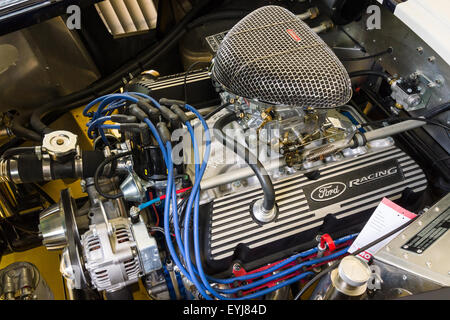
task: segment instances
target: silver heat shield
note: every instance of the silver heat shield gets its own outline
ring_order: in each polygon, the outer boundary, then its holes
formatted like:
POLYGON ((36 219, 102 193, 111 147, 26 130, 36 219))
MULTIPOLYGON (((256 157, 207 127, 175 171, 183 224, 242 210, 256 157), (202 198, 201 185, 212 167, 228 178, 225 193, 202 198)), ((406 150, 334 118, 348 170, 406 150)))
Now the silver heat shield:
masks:
POLYGON ((245 17, 228 32, 217 52, 212 70, 213 77, 228 91, 236 95, 272 104, 303 107, 324 108, 334 108, 345 104, 350 100, 352 93, 350 79, 346 70, 327 44, 302 21, 289 11, 279 6, 265 6, 254 11, 245 17))

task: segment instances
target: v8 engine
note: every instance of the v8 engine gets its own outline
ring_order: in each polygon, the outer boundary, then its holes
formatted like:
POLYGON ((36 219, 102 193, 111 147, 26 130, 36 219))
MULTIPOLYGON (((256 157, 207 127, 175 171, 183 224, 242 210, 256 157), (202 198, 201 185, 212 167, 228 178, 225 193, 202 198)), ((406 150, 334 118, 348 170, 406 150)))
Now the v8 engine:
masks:
MULTIPOLYGON (((34 221, 32 236, 49 250, 61 250, 60 269, 73 299, 132 299, 139 282, 149 299, 204 299, 208 300, 253 299, 390 299, 449 287, 449 279, 438 269, 417 267, 424 261, 435 260, 449 239, 448 137, 448 83, 428 70, 411 67, 398 34, 391 37, 377 33, 370 47, 356 50, 366 32, 359 23, 363 10, 348 10, 348 5, 367 1, 314 1, 295 5, 265 5, 247 12, 230 26, 208 28, 208 19, 193 20, 189 13, 178 28, 186 27, 186 41, 180 44, 180 54, 191 66, 181 73, 163 76, 140 60, 131 63, 146 70, 127 72, 116 86, 107 81, 94 84, 87 94, 63 103, 81 125, 80 131, 47 120, 62 111, 56 107, 41 107, 31 114, 29 127, 14 125, 16 138, 34 140, 33 144, 2 149, 0 164, 1 193, 22 190, 36 190, 45 198, 44 186, 57 186, 58 202, 51 201, 34 221), (406 221, 387 230, 388 216, 374 222, 384 205, 406 221), (375 224, 379 234, 369 243, 360 244, 361 235, 375 224), (402 294, 391 291, 398 286, 397 278, 406 273, 413 275, 409 284, 402 284, 402 294), (349 41, 357 41, 344 55, 339 50, 349 41), (411 257, 408 264, 401 259, 403 250, 411 257), (188 61, 204 54, 211 58, 188 61), (66 187, 56 184, 60 179, 66 183, 66 187)), ((155 51, 169 66, 168 40, 161 41, 155 51)), ((438 58, 439 73, 450 75, 450 67, 438 58)), ((397 21, 388 11, 386 21, 397 21)), ((15 298, 10 291, 5 298, 15 298)))

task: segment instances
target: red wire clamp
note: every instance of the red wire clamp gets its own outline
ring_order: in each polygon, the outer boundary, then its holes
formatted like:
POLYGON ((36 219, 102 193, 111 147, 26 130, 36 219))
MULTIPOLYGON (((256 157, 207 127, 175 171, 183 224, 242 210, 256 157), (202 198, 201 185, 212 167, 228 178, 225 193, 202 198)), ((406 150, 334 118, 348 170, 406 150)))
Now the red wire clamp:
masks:
POLYGON ((330 252, 331 252, 335 250, 336 248, 336 246, 332 238, 329 234, 325 234, 321 236, 320 241, 319 247, 325 249, 326 249, 327 246, 330 252))

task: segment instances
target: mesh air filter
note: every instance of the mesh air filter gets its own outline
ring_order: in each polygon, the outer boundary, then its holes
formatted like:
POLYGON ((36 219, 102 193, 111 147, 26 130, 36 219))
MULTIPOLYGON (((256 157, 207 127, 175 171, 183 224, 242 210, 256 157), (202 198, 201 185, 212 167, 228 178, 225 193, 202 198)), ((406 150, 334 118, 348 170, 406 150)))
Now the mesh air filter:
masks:
POLYGON ((311 30, 307 25, 286 9, 276 6, 266 6, 256 10, 245 17, 232 28, 225 37, 218 50, 212 71, 213 77, 229 91, 239 96, 254 99, 268 103, 303 107, 326 108, 332 108, 345 104, 350 100, 352 93, 350 80, 346 70, 336 56, 320 37, 311 30))

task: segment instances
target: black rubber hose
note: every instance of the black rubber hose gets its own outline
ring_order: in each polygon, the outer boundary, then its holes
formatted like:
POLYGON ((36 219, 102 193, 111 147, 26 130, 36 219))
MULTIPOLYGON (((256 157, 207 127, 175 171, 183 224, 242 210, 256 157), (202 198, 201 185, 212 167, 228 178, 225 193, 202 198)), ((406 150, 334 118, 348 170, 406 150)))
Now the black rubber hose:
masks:
POLYGON ((35 147, 14 147, 16 148, 11 148, 6 150, 1 156, 1 159, 7 159, 17 155, 28 153, 35 153, 35 147))
POLYGON ((75 163, 72 159, 63 163, 60 163, 56 161, 52 161, 51 164, 51 172, 52 180, 63 179, 67 178, 68 177, 75 177, 75 163))
POLYGON ((45 180, 44 177, 42 162, 42 158, 40 160, 36 154, 21 154, 17 159, 17 169, 21 183, 43 182, 45 180))
MULTIPOLYGON (((230 103, 226 103, 217 107, 213 110, 204 116, 204 119, 207 120, 214 116, 214 115, 218 113, 222 110, 231 105, 233 105, 230 103)), ((196 126, 200 126, 201 124, 202 123, 198 122, 194 125, 194 129, 196 126)))
POLYGON ((12 132, 16 137, 23 138, 34 141, 42 142, 42 138, 39 134, 32 130, 28 129, 23 125, 24 119, 20 117, 16 118, 16 120, 15 118, 9 127, 12 132))
POLYGON ((226 103, 224 104, 219 106, 215 109, 206 115, 204 117, 205 120, 207 120, 209 119, 216 114, 227 107, 233 104, 229 103, 226 103))
POLYGON ((117 194, 113 194, 113 195, 105 193, 101 190, 99 182, 99 178, 100 176, 103 172, 104 167, 108 164, 118 159, 132 154, 132 151, 127 151, 127 152, 116 154, 105 159, 98 167, 94 175, 94 183, 96 191, 102 196, 107 199, 115 199, 119 198, 123 196, 122 192, 118 192, 117 194))
POLYGON ((386 73, 377 71, 369 70, 363 70, 359 71, 350 72, 348 77, 352 78, 362 76, 376 76, 384 78, 385 80, 389 82, 391 80, 390 76, 386 73))
POLYGON ((95 172, 98 167, 105 159, 105 157, 102 151, 97 150, 93 150, 91 151, 83 151, 82 154, 82 178, 94 177, 95 173, 95 172))
POLYGON ((226 125, 238 119, 235 114, 232 113, 217 120, 213 128, 213 134, 225 147, 234 146, 234 152, 242 158, 254 172, 261 185, 264 195, 263 209, 268 210, 272 210, 275 205, 275 192, 273 184, 267 172, 261 162, 244 146, 225 135, 222 130, 226 125))
POLYGON ((7 150, 11 148, 14 148, 19 146, 25 142, 26 141, 22 139, 17 137, 14 137, 9 141, 5 143, 0 146, 0 156, 7 150))
POLYGON ((48 103, 34 111, 30 120, 31 127, 40 134, 44 134, 53 131, 41 120, 48 114, 57 110, 63 113, 87 103, 99 96, 113 92, 124 85, 124 77, 135 77, 151 65, 154 61, 176 45, 178 41, 186 32, 186 27, 211 0, 204 0, 190 11, 186 15, 170 32, 162 41, 132 61, 126 64, 110 75, 93 83, 87 88, 63 97, 48 103))

